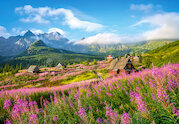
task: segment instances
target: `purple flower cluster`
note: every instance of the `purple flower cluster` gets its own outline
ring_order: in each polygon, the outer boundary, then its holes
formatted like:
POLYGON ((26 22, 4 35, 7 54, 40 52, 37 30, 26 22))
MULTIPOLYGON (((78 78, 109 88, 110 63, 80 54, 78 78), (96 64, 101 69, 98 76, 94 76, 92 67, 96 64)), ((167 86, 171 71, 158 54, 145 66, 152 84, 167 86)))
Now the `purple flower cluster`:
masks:
POLYGON ((154 84, 152 79, 149 79, 149 84, 151 88, 156 88, 156 85, 154 84))
POLYGON ((106 91, 106 95, 110 96, 111 97, 113 95, 111 94, 107 92, 106 91))
POLYGON ((121 118, 122 124, 130 124, 131 122, 131 118, 129 114, 125 112, 121 115, 123 116, 121 118))
POLYGON ((165 90, 162 89, 164 88, 157 88, 157 96, 158 94, 157 98, 158 100, 163 102, 169 100, 169 98, 165 90))
POLYGON ((81 108, 80 106, 78 113, 78 117, 79 115, 82 119, 85 115, 86 116, 85 108, 81 108))
POLYGON ((106 106, 106 114, 105 115, 111 123, 117 123, 119 121, 118 117, 118 113, 112 109, 112 108, 107 105, 106 106))
POLYGON ((167 86, 169 91, 172 91, 172 89, 176 90, 177 87, 178 89, 179 84, 177 83, 173 80, 169 80, 167 86))
POLYGON ((33 122, 33 124, 37 124, 38 122, 37 123, 38 119, 38 118, 36 114, 33 114, 30 116, 29 123, 30 124, 33 122))
POLYGON ((130 96, 132 101, 134 99, 136 102, 138 106, 138 109, 137 110, 142 113, 146 113, 145 114, 147 113, 147 109, 146 105, 143 101, 143 97, 137 93, 131 92, 130 91, 130 96))
POLYGON ((152 92, 151 93, 152 99, 155 100, 156 100, 155 94, 152 92))
POLYGON ((103 122, 103 121, 99 116, 96 121, 98 124, 104 123, 103 122))
POLYGON ((5 100, 4 103, 4 108, 3 106, 4 110, 6 107, 6 109, 10 108, 11 104, 11 99, 7 99, 9 100, 5 100))
POLYGON ((58 119, 55 115, 53 118, 54 122, 55 121, 59 119, 59 117, 58 119))

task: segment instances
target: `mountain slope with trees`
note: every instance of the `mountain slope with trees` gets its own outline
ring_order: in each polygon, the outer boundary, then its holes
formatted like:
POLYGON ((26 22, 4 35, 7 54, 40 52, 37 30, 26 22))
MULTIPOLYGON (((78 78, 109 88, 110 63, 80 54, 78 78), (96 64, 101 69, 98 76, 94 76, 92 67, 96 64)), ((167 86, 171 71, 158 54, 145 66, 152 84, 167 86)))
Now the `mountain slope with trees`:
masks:
POLYGON ((176 41, 171 43, 163 46, 161 47, 148 52, 148 54, 147 52, 143 58, 143 64, 147 66, 148 67, 149 67, 153 64, 152 63, 156 66, 160 67, 164 64, 168 64, 169 62, 172 63, 179 63, 179 40, 176 41))

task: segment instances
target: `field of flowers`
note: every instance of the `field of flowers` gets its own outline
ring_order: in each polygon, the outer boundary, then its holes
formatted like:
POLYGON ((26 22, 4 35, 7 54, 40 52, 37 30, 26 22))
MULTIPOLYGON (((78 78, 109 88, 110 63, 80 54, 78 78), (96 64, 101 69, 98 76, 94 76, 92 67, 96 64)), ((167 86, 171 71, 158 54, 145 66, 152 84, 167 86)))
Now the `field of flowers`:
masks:
POLYGON ((179 93, 178 89, 179 87, 179 64, 170 64, 164 66, 160 68, 146 69, 142 71, 135 73, 129 74, 131 75, 125 74, 116 76, 112 76, 103 81, 99 80, 90 80, 78 83, 73 83, 61 86, 34 88, 8 89, 0 90, 0 123, 4 123, 8 124, 15 123, 23 124, 27 123, 32 124, 46 124, 53 123, 51 124, 70 123, 85 123, 83 124, 92 123, 106 123, 117 124, 115 123, 130 124, 174 124, 179 123, 179 97, 178 99, 179 93))
POLYGON ((57 86, 67 84, 74 82, 84 81, 85 80, 96 79, 97 77, 93 72, 94 70, 100 73, 102 73, 103 78, 105 78, 107 73, 107 72, 103 71, 108 69, 105 68, 110 64, 108 62, 104 61, 97 61, 99 62, 95 65, 94 66, 91 62, 90 64, 86 66, 82 64, 70 65, 66 68, 62 69, 59 69, 54 67, 40 68, 41 72, 37 74, 27 73, 27 69, 21 70, 19 70, 19 72, 15 74, 11 74, 10 72, 6 73, 0 73, 0 91, 3 89, 16 89, 25 87, 28 88, 33 88, 49 86, 57 86))

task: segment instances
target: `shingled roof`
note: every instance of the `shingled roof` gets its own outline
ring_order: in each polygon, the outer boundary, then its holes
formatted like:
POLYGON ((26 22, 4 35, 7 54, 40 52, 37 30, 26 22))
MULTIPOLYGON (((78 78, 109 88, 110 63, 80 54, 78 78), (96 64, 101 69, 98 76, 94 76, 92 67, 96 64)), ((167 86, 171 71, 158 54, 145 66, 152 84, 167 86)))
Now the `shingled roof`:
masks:
POLYGON ((111 70, 114 68, 119 60, 118 58, 117 58, 113 60, 110 65, 108 69, 111 70))
POLYGON ((63 68, 62 64, 60 62, 56 67, 56 68, 61 69, 63 68))
POLYGON ((118 61, 116 65, 113 69, 115 70, 116 69, 124 69, 126 65, 130 59, 130 57, 126 57, 128 58, 122 58, 118 61))
POLYGON ((31 65, 28 69, 27 72, 34 73, 35 72, 39 72, 39 68, 35 65, 31 65))
POLYGON ((128 62, 129 64, 130 57, 124 58, 124 57, 120 59, 116 59, 112 61, 108 69, 111 70, 124 69, 127 64, 128 62))

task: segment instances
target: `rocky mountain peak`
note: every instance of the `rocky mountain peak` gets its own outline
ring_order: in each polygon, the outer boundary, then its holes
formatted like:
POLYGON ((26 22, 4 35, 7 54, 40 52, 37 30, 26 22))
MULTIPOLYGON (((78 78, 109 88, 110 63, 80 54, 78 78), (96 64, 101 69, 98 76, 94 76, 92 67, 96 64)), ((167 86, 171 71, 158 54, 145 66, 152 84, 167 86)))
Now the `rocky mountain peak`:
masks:
POLYGON ((22 36, 25 37, 31 37, 36 35, 34 34, 29 30, 22 36))

